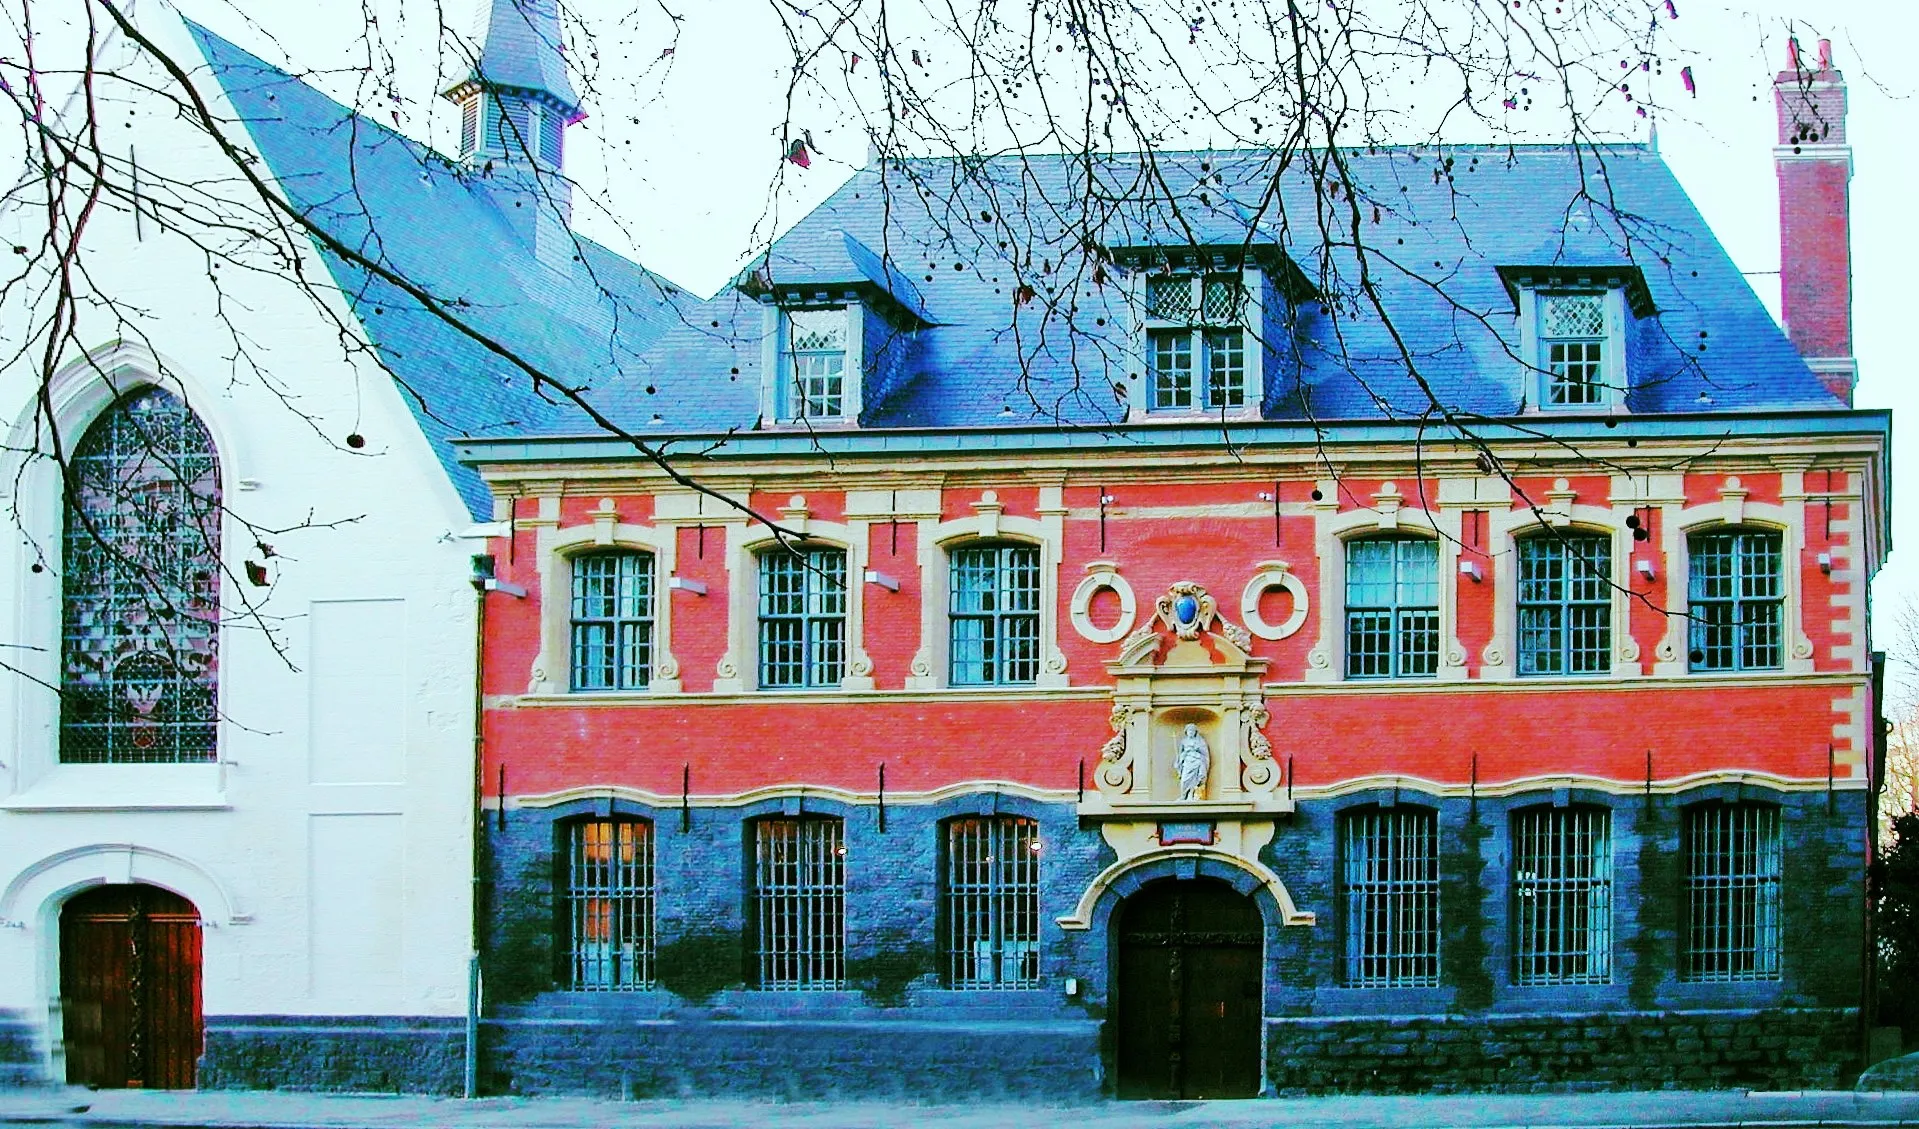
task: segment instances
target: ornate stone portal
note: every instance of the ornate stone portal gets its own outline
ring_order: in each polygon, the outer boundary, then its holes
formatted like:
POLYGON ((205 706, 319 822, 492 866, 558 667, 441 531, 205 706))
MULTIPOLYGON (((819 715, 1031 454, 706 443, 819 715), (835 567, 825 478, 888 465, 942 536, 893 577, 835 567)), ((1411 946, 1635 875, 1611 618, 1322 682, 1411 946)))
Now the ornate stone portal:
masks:
POLYGON ((1093 783, 1078 810, 1086 819, 1149 819, 1186 822, 1287 813, 1293 809, 1281 788, 1283 773, 1262 730, 1269 720, 1260 692, 1267 661, 1249 656, 1250 634, 1218 616, 1215 599, 1197 584, 1181 581, 1158 599, 1153 619, 1126 639, 1117 658, 1106 664, 1116 683, 1110 721, 1115 734, 1102 745, 1093 783))
POLYGON ((1180 581, 1157 600, 1152 619, 1122 642, 1118 656, 1106 664, 1116 683, 1110 721, 1114 733, 1105 743, 1077 811, 1083 820, 1097 823, 1118 857, 1087 889, 1074 913, 1058 919, 1066 929, 1087 929, 1100 896, 1123 872, 1158 858, 1210 858, 1254 875, 1272 895, 1286 924, 1311 925, 1315 916, 1295 906, 1280 879, 1258 857, 1275 833, 1275 822, 1294 810, 1270 742, 1262 731, 1269 720, 1261 689, 1268 662, 1250 655, 1251 634, 1219 617, 1215 599, 1199 584, 1180 581))

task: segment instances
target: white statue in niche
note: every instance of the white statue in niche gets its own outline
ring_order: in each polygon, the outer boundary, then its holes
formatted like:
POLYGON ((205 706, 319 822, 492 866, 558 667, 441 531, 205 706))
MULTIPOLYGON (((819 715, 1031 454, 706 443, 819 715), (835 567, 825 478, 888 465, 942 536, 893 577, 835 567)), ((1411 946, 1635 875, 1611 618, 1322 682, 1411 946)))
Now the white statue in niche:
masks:
POLYGON ((1179 742, 1174 766, 1178 776, 1181 801, 1202 799, 1210 768, 1211 755, 1208 743, 1198 730, 1197 725, 1189 723, 1185 727, 1179 742))

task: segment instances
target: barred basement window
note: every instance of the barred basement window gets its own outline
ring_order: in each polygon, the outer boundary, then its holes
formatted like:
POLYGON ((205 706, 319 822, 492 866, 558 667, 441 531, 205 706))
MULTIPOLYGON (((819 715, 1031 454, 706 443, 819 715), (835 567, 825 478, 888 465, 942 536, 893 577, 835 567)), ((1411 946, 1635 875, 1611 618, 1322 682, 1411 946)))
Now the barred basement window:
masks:
POLYGON ((567 850, 565 910, 568 927, 568 985, 583 990, 645 989, 654 985, 655 929, 654 847, 651 824, 638 820, 580 820, 566 826, 567 850))
POLYGON ((1604 536, 1576 535, 1564 537, 1546 534, 1522 538, 1518 543, 1519 586, 1518 601, 1519 653, 1518 672, 1523 675, 1595 674, 1611 670, 1611 628, 1610 541, 1604 536))
POLYGON ((791 550, 778 547, 759 556, 759 687, 764 688, 837 688, 845 671, 846 594, 846 552, 837 549, 791 550))
POLYGON ((651 670, 653 561, 651 554, 631 551, 585 553, 572 558, 570 686, 576 691, 645 689, 649 683, 651 670))
POLYGON ((1603 293, 1568 293, 1539 295, 1539 336, 1546 375, 1545 403, 1549 408, 1600 405, 1607 400, 1605 383, 1606 297, 1603 293))
POLYGON ((1732 529, 1693 534, 1689 538, 1690 668, 1695 671, 1732 671, 1778 669, 1782 666, 1783 592, 1781 537, 1777 532, 1732 529))
POLYGON ((972 545, 952 551, 950 570, 950 681, 952 685, 1030 684, 1037 680, 1039 661, 1040 584, 1038 547, 1019 544, 972 545))
POLYGON ((1781 862, 1778 809, 1770 805, 1710 803, 1688 808, 1685 829, 1687 872, 1686 977, 1695 981, 1776 980, 1780 975, 1780 884, 1781 862))
POLYGON ((1437 985, 1439 936, 1437 816, 1432 810, 1397 807, 1362 809, 1346 813, 1341 820, 1341 866, 1344 916, 1345 982, 1351 986, 1376 987, 1437 985))
POLYGON ((1039 983, 1039 842, 1037 821, 1018 817, 957 818, 947 822, 944 903, 947 930, 948 982, 952 988, 1033 987, 1039 983))
POLYGON ((1611 875, 1610 810, 1600 808, 1536 808, 1515 813, 1512 821, 1515 977, 1519 984, 1594 984, 1610 982, 1611 932, 1611 875))
POLYGON ((762 819, 752 825, 754 857, 753 893, 758 981, 760 988, 786 990, 835 989, 844 985, 845 850, 841 820, 826 818, 776 819, 762 819))
POLYGON ((1146 280, 1147 341, 1151 372, 1147 407, 1149 411, 1216 410, 1241 408, 1246 404, 1246 374, 1245 286, 1237 275, 1170 275, 1146 280), (1204 374, 1204 385, 1196 385, 1195 373, 1204 374))
POLYGON ((1346 675, 1349 679, 1436 676, 1439 633, 1438 612, 1437 541, 1420 538, 1373 538, 1349 542, 1346 547, 1346 607, 1347 641, 1346 675))
POLYGON ((222 490, 216 452, 204 426, 176 396, 150 386, 124 395, 94 422, 73 449, 64 513, 59 758, 65 763, 183 763, 215 760, 221 549, 222 490))
POLYGON ((786 329, 786 382, 781 394, 781 419, 837 419, 845 416, 849 319, 847 307, 784 310, 786 329))

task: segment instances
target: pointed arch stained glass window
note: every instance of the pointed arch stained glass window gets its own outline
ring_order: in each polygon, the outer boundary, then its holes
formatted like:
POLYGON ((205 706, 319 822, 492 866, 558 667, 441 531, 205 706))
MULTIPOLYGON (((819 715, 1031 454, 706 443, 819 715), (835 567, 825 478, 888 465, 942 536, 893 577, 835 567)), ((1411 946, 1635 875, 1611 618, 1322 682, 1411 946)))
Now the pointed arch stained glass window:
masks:
POLYGON ((122 396, 82 437, 70 456, 64 521, 60 760, 70 763, 184 763, 215 759, 220 575, 221 486, 215 449, 204 426, 176 396, 150 386, 122 396))

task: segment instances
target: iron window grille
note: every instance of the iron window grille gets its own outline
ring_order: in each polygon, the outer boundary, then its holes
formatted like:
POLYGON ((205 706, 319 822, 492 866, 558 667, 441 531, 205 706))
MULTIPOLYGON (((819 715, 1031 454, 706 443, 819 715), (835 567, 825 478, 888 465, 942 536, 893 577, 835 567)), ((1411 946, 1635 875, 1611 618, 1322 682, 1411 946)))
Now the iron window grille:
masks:
POLYGON ((1436 813, 1426 808, 1363 808, 1342 816, 1341 863, 1344 917, 1345 981, 1349 986, 1376 987, 1434 986, 1439 982, 1439 863, 1436 813))
POLYGON ((1610 545, 1607 537, 1587 535, 1557 536, 1548 534, 1528 537, 1518 541, 1519 589, 1518 593, 1519 671, 1520 675, 1600 674, 1610 672, 1612 607, 1610 545))
POLYGON ((839 989, 844 983, 845 850, 841 820, 827 818, 775 819, 763 819, 753 825, 754 870, 753 889, 758 983, 761 988, 779 990, 839 989))
POLYGON ((1688 808, 1685 829, 1687 896, 1686 979, 1704 981, 1776 980, 1780 975, 1780 892, 1781 860, 1778 809, 1770 805, 1711 803, 1688 808))
POLYGON ((653 562, 651 554, 629 551, 587 553, 572 558, 570 689, 577 691, 644 690, 650 682, 653 621, 653 562))
POLYGON ((1522 985, 1565 984, 1600 984, 1610 982, 1612 940, 1610 811, 1602 808, 1531 808, 1512 817, 1515 979, 1522 985))
POLYGON ((1689 536, 1690 666, 1694 671, 1732 671, 1778 669, 1782 666, 1783 596, 1781 536, 1775 532, 1747 530, 1721 530, 1689 536))
POLYGON ((1550 407, 1596 406, 1606 402, 1606 296, 1602 293, 1578 293, 1543 294, 1538 297, 1538 325, 1546 378, 1545 404, 1550 407))
POLYGON ((948 986, 965 989, 1036 987, 1039 982, 1039 835, 1037 821, 1020 817, 955 818, 947 823, 944 891, 948 986))
POLYGON ((651 823, 639 820, 590 819, 573 822, 566 827, 567 865, 564 905, 568 927, 568 986, 578 990, 630 990, 654 987, 656 950, 654 842, 651 823))
POLYGON ((846 307, 785 310, 788 376, 783 417, 790 419, 838 419, 845 416, 846 370, 850 316, 846 307))
POLYGON ((163 389, 148 387, 121 396, 83 435, 69 459, 70 480, 64 506, 59 758, 66 763, 190 763, 216 759, 222 493, 217 455, 207 431, 185 404, 163 389))
POLYGON ((1351 679, 1436 676, 1439 645, 1437 541, 1420 538, 1375 538, 1350 542, 1346 548, 1346 616, 1347 638, 1346 675, 1351 679))
POLYGON ((846 618, 846 552, 838 549, 791 550, 782 548, 768 551, 759 557, 759 685, 763 688, 838 688, 844 675, 846 618))
POLYGON ((1237 274, 1171 275, 1146 280, 1149 361, 1150 371, 1148 411, 1214 411, 1242 408, 1246 402, 1246 373, 1245 286, 1237 274))
POLYGON ((988 544, 955 549, 950 556, 950 682, 954 685, 993 685, 1030 684, 1036 681, 1039 667, 1040 555, 1037 546, 1017 544, 988 544))

